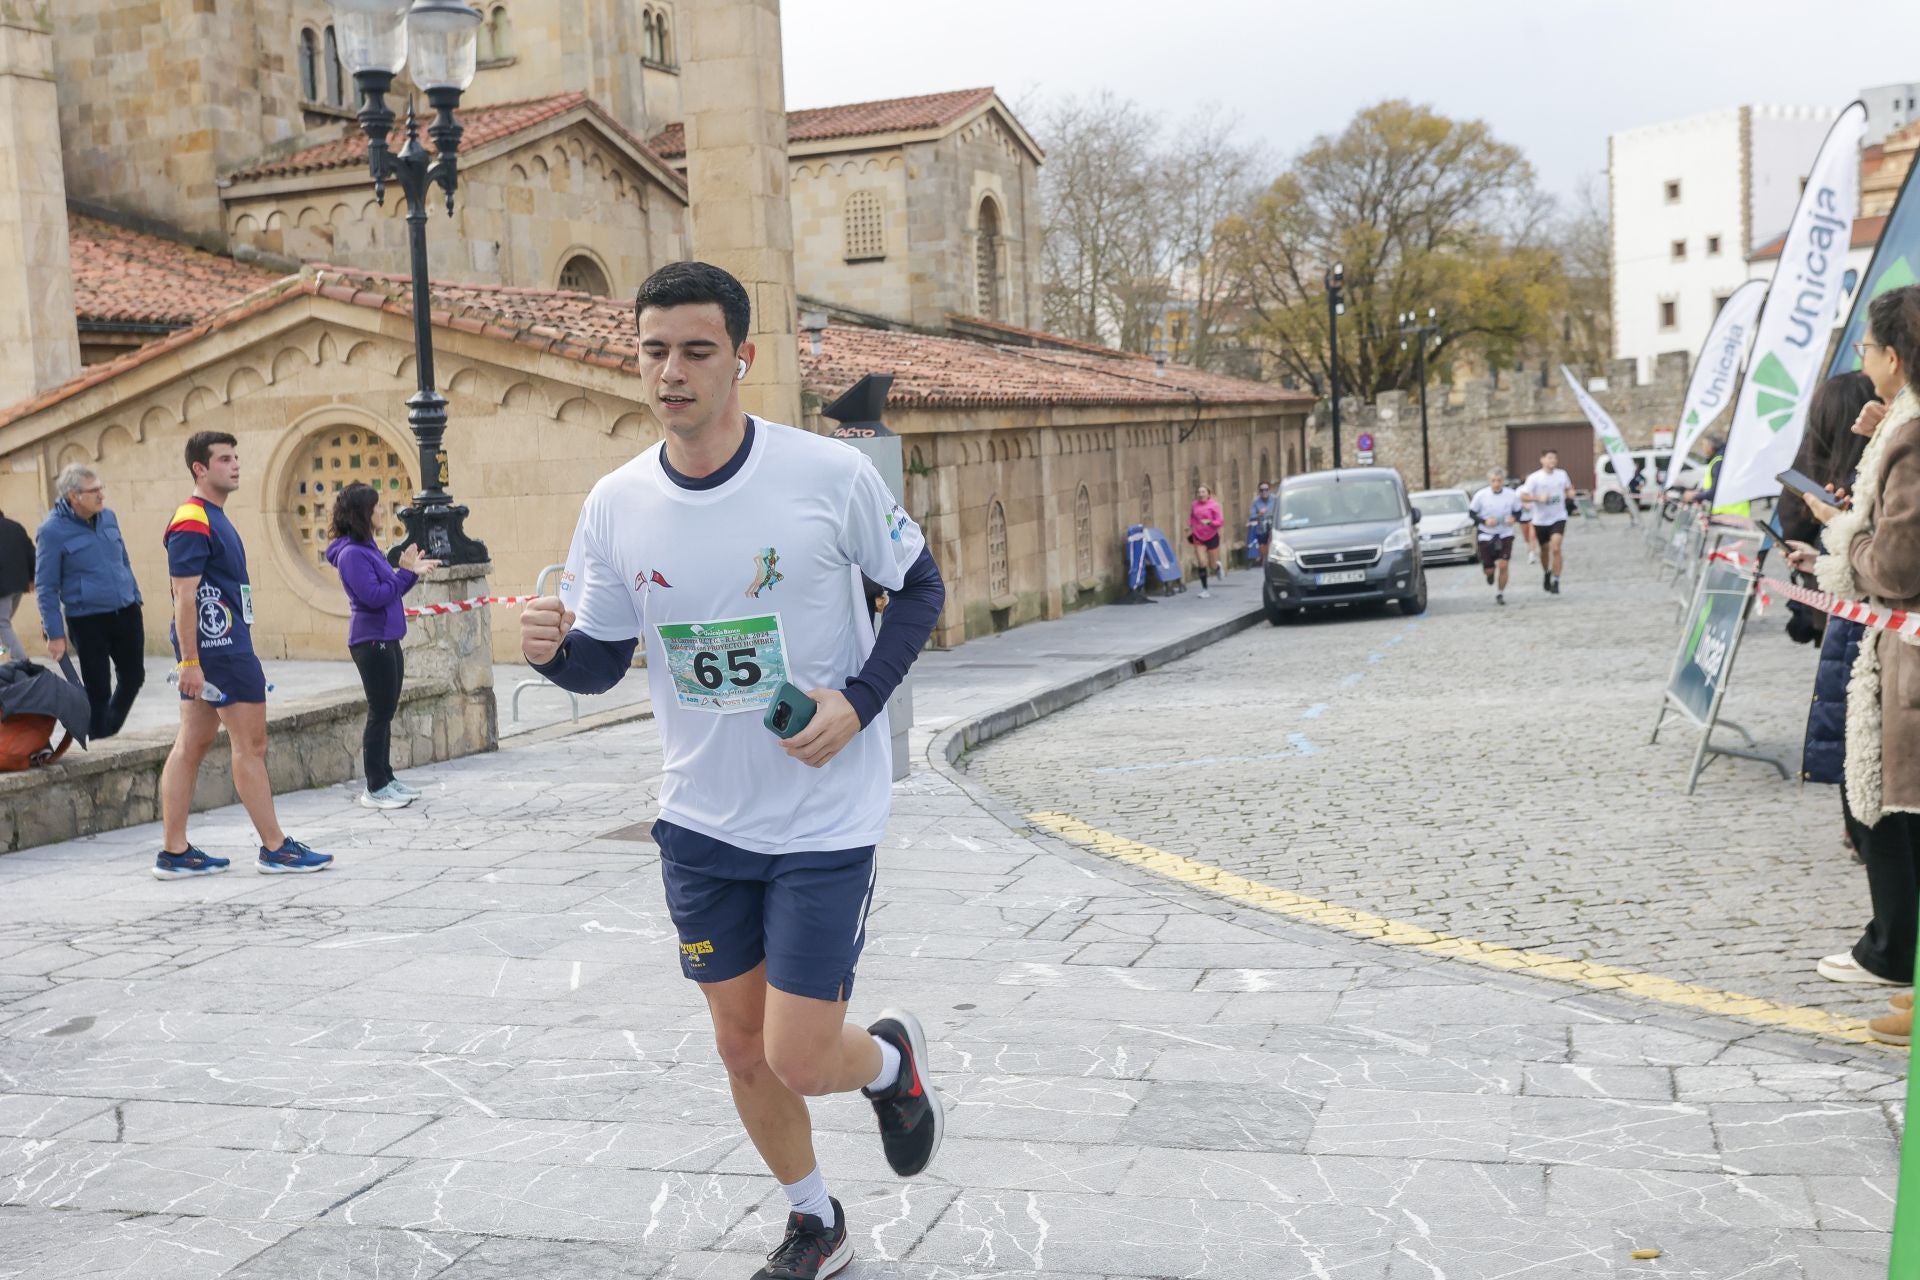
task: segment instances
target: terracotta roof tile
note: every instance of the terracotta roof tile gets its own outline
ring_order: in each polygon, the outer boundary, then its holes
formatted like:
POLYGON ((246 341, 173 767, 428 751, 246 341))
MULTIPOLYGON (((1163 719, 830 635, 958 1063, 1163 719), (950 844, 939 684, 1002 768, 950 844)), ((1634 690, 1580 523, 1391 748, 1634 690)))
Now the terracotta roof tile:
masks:
MULTIPOLYGON (((457 114, 464 131, 460 145, 464 153, 536 126, 583 106, 604 126, 648 156, 677 181, 679 176, 645 142, 584 93, 576 91, 547 97, 461 109, 457 114)), ((366 140, 356 124, 348 127, 344 138, 308 147, 285 156, 264 160, 227 175, 235 182, 290 177, 361 166, 366 164, 366 140)), ((402 125, 397 125, 392 140, 397 147, 402 136, 402 125)))
MULTIPOLYGON (((892 402, 904 407, 1160 405, 1310 403, 1312 396, 1171 364, 1160 373, 1148 359, 1099 350, 1045 350, 915 334, 829 326, 816 357, 806 336, 800 339, 800 363, 806 388, 830 400, 869 372, 893 372, 892 402)), ((555 290, 450 284, 432 287, 432 315, 442 327, 480 334, 593 365, 637 373, 637 342, 629 302, 555 290)), ((408 277, 319 266, 240 299, 185 329, 87 371, 71 382, 0 412, 0 426, 37 412, 204 336, 294 298, 316 295, 383 312, 411 314, 408 277)))
MULTIPOLYGON (((1876 245, 1887 221, 1887 215, 1872 215, 1854 219, 1850 236, 1850 248, 1868 248, 1876 245)), ((1786 238, 1784 233, 1758 247, 1749 257, 1749 261, 1759 261, 1777 259, 1783 250, 1786 238)))
MULTIPOLYGON (((788 137, 790 142, 808 141, 939 128, 951 123, 993 98, 995 89, 988 87, 787 112, 788 137)), ((684 127, 676 122, 649 140, 654 151, 665 158, 678 159, 685 155, 684 127)))
POLYGON ((130 230, 81 215, 69 215, 69 236, 76 315, 81 321, 185 326, 281 278, 275 273, 151 234, 130 230))

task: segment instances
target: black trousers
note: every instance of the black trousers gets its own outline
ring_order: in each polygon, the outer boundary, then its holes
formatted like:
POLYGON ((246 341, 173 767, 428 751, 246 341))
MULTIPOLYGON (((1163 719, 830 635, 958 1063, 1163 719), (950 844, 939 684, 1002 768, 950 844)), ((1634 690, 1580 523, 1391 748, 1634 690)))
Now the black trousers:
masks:
POLYGON ((1887 813, 1873 828, 1865 827, 1849 815, 1848 822, 1854 843, 1866 865, 1873 916, 1852 953, 1856 962, 1873 974, 1904 983, 1913 981, 1917 934, 1920 930, 1920 813, 1887 813))
POLYGON ((366 786, 369 791, 381 790, 393 781, 394 773, 390 761, 391 724, 397 709, 404 680, 404 659, 400 640, 363 642, 349 648, 361 678, 367 702, 367 717, 363 737, 363 752, 366 786))
POLYGON ((68 637, 75 652, 91 710, 90 737, 97 740, 113 736, 121 729, 144 682, 144 624, 141 604, 136 603, 109 613, 66 618, 68 637))

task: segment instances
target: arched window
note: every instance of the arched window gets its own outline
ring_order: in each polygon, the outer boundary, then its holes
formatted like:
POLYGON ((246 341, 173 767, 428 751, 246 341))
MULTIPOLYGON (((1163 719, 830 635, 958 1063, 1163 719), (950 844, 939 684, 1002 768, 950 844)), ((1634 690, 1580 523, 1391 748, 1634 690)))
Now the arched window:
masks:
POLYGON ((1234 518, 1244 515, 1248 509, 1244 502, 1240 471, 1237 458, 1230 460, 1229 479, 1229 494, 1232 505, 1227 513, 1227 524, 1230 528, 1234 518))
POLYGON ((844 258, 848 261, 880 259, 885 257, 884 210, 879 194, 871 190, 852 192, 846 200, 843 211, 844 258))
POLYGON ((298 59, 302 101, 310 102, 319 101, 320 83, 320 52, 319 39, 312 28, 302 28, 299 39, 298 59))
POLYGON ((1190 468, 1189 482, 1189 498, 1190 502, 1198 499, 1198 491, 1202 483, 1200 470, 1197 465, 1190 468))
POLYGON ((341 62, 339 58, 337 38, 334 27, 329 25, 324 30, 324 71, 326 86, 326 102, 336 106, 345 106, 344 81, 341 62))
POLYGON ((1005 513, 1001 503, 995 499, 990 501, 988 515, 988 555, 989 597, 997 601, 1011 597, 1010 561, 1005 513))
POLYGON ((1154 500, 1153 485, 1150 474, 1143 474, 1140 493, 1141 500, 1140 515, 1140 524, 1150 527, 1154 525, 1154 500))
POLYGON ((983 198, 978 213, 977 252, 977 314, 989 319, 999 319, 999 253, 1001 233, 998 208, 991 198, 983 198))
POLYGON ((653 11, 649 8, 643 11, 644 55, 645 61, 660 62, 660 51, 661 47, 660 30, 653 11))
POLYGON ((655 25, 658 49, 658 60, 662 65, 673 66, 673 50, 668 15, 664 10, 656 14, 655 25))
POLYGON ((1260 461, 1257 481, 1271 484, 1275 478, 1273 477, 1270 465, 1270 453, 1263 448, 1260 455, 1260 461))
POLYGON ((582 253, 567 260, 560 271, 557 288, 602 297, 611 296, 611 284, 605 272, 597 262, 582 253))
POLYGON ((1075 542, 1077 577, 1082 582, 1091 582, 1094 576, 1094 564, 1091 503, 1088 488, 1084 483, 1078 487, 1075 503, 1075 542))
POLYGON ((497 5, 491 10, 485 30, 491 35, 492 57, 497 60, 514 57, 510 17, 505 5, 497 5))

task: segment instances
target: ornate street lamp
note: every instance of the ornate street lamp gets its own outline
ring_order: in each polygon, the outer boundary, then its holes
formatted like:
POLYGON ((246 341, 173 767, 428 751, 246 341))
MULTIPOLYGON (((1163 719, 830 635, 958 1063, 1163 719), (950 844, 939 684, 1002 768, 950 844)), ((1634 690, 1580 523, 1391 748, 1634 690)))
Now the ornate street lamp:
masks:
POLYGON ((453 113, 475 73, 477 32, 483 16, 463 0, 330 0, 341 56, 362 96, 358 120, 368 139, 368 158, 378 200, 383 204, 388 182, 397 182, 406 198, 418 391, 408 400, 408 420, 418 445, 422 488, 399 514, 408 536, 390 555, 410 544, 420 545, 428 556, 449 564, 483 563, 489 558, 484 544, 467 537, 463 527, 469 509, 453 503, 448 490, 448 461, 443 442, 447 419, 446 400, 435 389, 426 239, 427 199, 436 184, 444 190, 449 217, 457 184, 457 156, 462 130, 453 113), (411 97, 407 108, 404 143, 396 155, 387 142, 397 118, 385 99, 403 66, 436 114, 428 132, 437 150, 437 159, 422 146, 411 97))

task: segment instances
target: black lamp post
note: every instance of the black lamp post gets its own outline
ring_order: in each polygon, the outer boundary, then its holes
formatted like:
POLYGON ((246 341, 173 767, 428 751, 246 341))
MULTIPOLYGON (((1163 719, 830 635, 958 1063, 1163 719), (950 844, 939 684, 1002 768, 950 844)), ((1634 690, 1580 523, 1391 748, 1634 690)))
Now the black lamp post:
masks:
POLYGON ((1340 390, 1337 327, 1338 316, 1343 313, 1344 265, 1336 263, 1327 270, 1325 280, 1329 319, 1329 378, 1331 417, 1332 463, 1334 469, 1340 468, 1340 390))
POLYGON ((457 156, 462 130, 453 113, 475 73, 477 32, 483 16, 463 0, 331 0, 341 56, 361 93, 360 124, 368 139, 368 158, 378 200, 383 204, 388 182, 398 183, 407 201, 417 392, 408 400, 408 420, 418 445, 422 485, 411 506, 398 512, 408 537, 388 554, 395 558, 406 545, 418 544, 428 556, 449 564, 480 564, 488 559, 487 548, 463 531, 468 508, 454 504, 448 491, 448 460, 444 445, 446 401, 435 388, 426 238, 427 202, 435 184, 444 190, 449 217, 457 184, 457 156), (437 148, 437 159, 422 146, 411 98, 407 109, 404 144, 396 154, 388 144, 397 117, 385 99, 403 66, 436 114, 427 132, 437 148))
POLYGON ((1399 316, 1399 330, 1413 341, 1416 358, 1416 376, 1419 386, 1423 475, 1423 489, 1432 489, 1430 461, 1425 360, 1426 346, 1431 336, 1438 332, 1435 309, 1430 307, 1424 317, 1415 312, 1406 312, 1399 316))

